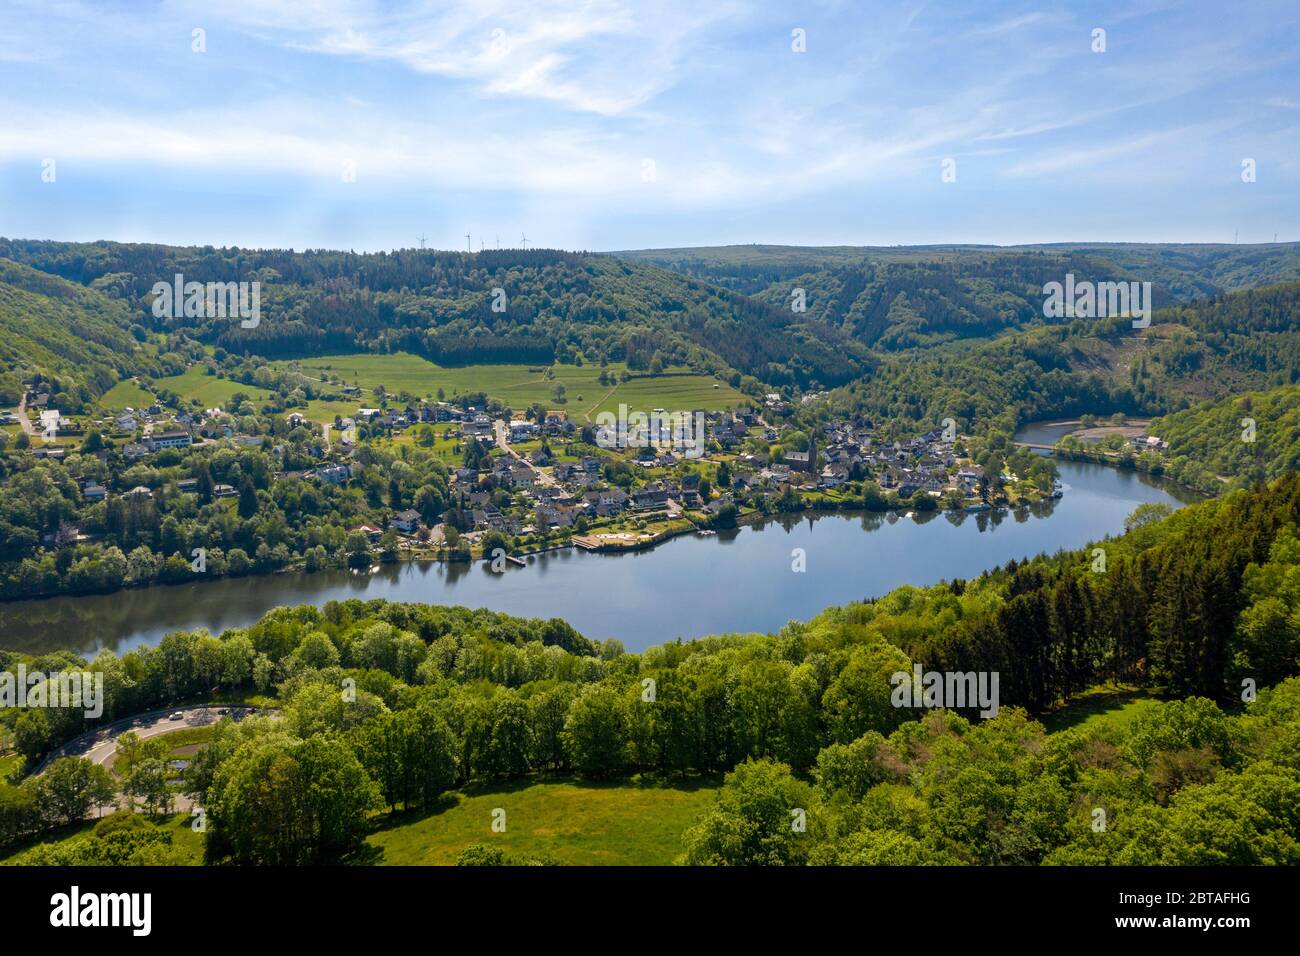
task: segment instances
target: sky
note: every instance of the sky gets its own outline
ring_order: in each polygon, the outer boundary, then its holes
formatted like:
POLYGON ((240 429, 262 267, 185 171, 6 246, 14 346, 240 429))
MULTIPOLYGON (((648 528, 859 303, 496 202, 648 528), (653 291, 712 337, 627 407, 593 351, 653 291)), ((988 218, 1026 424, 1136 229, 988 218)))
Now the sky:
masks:
POLYGON ((1300 3, 1296 0, 1055 2, 905 0, 785 3, 774 0, 540 0, 441 2, 386 0, 0 0, 0 236, 296 248, 464 248, 533 246, 595 250, 730 244, 877 245, 1078 241, 1260 242, 1300 240, 1300 3))

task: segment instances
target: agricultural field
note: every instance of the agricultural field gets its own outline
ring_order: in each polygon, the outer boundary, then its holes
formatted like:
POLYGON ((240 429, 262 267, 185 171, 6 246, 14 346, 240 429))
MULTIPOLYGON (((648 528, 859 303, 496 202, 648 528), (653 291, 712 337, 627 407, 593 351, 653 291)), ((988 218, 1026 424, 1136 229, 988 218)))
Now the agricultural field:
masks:
POLYGON ((640 411, 648 415, 656 408, 662 408, 669 412, 702 409, 706 411, 726 410, 749 402, 749 398, 724 383, 705 375, 685 373, 643 378, 634 378, 618 386, 585 412, 594 420, 597 413, 607 411, 617 414, 620 404, 627 404, 629 412, 640 411))
POLYGON ((419 817, 394 816, 394 822, 373 834, 367 842, 378 851, 376 862, 389 865, 451 865, 466 847, 478 843, 498 846, 510 855, 546 856, 568 865, 670 865, 682 851, 681 835, 712 805, 719 781, 712 779, 672 785, 644 783, 596 783, 575 781, 529 782, 481 788, 448 795, 441 810, 419 817), (506 833, 491 832, 494 809, 506 810, 506 833))
POLYGON ((224 407, 233 395, 241 392, 247 395, 255 402, 263 400, 271 394, 268 390, 205 374, 203 366, 193 366, 181 375, 156 379, 153 384, 160 389, 167 389, 179 395, 187 403, 196 398, 205 408, 224 407))
MULTIPOLYGON (((521 364, 501 364, 443 367, 416 355, 400 353, 339 355, 276 364, 294 367, 312 378, 325 373, 341 377, 345 383, 369 390, 381 385, 393 396, 404 391, 421 398, 434 398, 440 388, 448 400, 460 394, 483 392, 519 411, 534 403, 567 410, 576 422, 601 410, 617 411, 620 400, 634 409, 662 407, 673 410, 730 408, 746 400, 744 395, 708 376, 681 372, 651 377, 639 377, 622 384, 600 384, 601 367, 594 365, 554 365, 552 379, 540 367, 521 364), (555 400, 556 385, 564 385, 564 402, 555 400)), ((312 402, 307 416, 316 421, 332 421, 335 414, 350 414, 373 398, 365 394, 354 402, 312 402)), ((615 377, 626 368, 622 364, 610 364, 604 371, 615 377)))
MULTIPOLYGON (((323 373, 340 377, 345 383, 369 390, 381 385, 393 396, 405 391, 419 398, 432 398, 441 387, 448 400, 462 393, 483 391, 504 401, 515 401, 502 394, 523 385, 533 385, 528 401, 549 401, 553 383, 545 380, 542 372, 529 370, 538 367, 519 364, 479 365, 460 367, 443 367, 410 353, 399 352, 390 354, 356 354, 323 356, 309 359, 274 363, 283 367, 295 367, 309 377, 317 378, 323 373)), ((365 405, 373 397, 363 394, 356 404, 365 405)), ((599 368, 591 371, 593 387, 599 368)), ((573 370, 580 373, 589 371, 584 368, 573 370)), ((556 381, 566 381, 558 375, 556 381)))

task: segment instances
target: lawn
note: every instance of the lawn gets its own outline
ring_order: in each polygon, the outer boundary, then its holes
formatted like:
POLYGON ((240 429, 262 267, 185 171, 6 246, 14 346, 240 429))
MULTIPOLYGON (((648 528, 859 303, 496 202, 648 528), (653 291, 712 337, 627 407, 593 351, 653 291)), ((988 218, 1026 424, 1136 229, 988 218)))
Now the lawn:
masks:
POLYGON ((448 795, 442 808, 425 816, 394 815, 368 840, 379 852, 377 862, 389 865, 452 865, 463 849, 477 843, 496 845, 511 854, 548 856, 569 865, 669 865, 682 851, 681 834, 712 806, 719 780, 707 779, 675 784, 595 783, 572 780, 509 784, 448 795), (492 832, 493 810, 505 809, 505 833, 492 832))
POLYGON ((1154 704, 1154 700, 1146 690, 1132 686, 1120 685, 1099 685, 1075 696, 1068 705, 1042 718, 1042 723, 1050 734, 1074 727, 1087 727, 1105 723, 1121 727, 1129 723, 1141 710, 1154 704))
POLYGON ((265 389, 252 385, 247 385, 226 379, 207 375, 203 366, 193 366, 181 375, 157 379, 152 383, 160 389, 167 389, 181 396, 185 404, 197 398, 205 408, 225 407, 234 394, 241 392, 247 395, 255 402, 263 400, 272 394, 265 389))

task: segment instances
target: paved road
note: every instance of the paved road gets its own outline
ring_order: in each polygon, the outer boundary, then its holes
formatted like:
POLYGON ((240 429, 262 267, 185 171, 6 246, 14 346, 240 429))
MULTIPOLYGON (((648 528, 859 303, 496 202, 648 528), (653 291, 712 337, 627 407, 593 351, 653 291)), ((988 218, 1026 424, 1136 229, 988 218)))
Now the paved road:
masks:
MULTIPOLYGON (((100 765, 110 769, 116 757, 119 737, 132 730, 143 740, 177 730, 209 726, 228 716, 238 721, 259 709, 245 706, 206 705, 153 712, 121 720, 75 739, 47 757, 37 769, 36 774, 42 773, 50 762, 62 756, 76 755, 85 757, 100 765), (184 716, 174 721, 170 715, 179 711, 184 716)), ((95 819, 125 807, 125 797, 121 794, 113 804, 93 808, 89 816, 95 819)), ((189 813, 195 805, 187 794, 173 794, 173 812, 189 813)))
POLYGON ((541 470, 515 451, 508 442, 507 425, 504 419, 499 419, 494 422, 494 433, 498 447, 512 457, 532 470, 536 479, 541 485, 558 486, 558 482, 553 475, 541 470))
POLYGON ((117 752, 118 739, 128 731, 133 731, 140 737, 145 739, 175 730, 208 726, 216 723, 226 715, 219 712, 225 709, 236 721, 255 712, 257 708, 242 706, 204 705, 195 707, 177 708, 155 711, 120 720, 74 739, 46 757, 38 767, 36 773, 42 773, 51 761, 64 756, 83 756, 104 767, 110 767, 117 752), (179 720, 171 720, 169 716, 179 710, 184 716, 179 720))

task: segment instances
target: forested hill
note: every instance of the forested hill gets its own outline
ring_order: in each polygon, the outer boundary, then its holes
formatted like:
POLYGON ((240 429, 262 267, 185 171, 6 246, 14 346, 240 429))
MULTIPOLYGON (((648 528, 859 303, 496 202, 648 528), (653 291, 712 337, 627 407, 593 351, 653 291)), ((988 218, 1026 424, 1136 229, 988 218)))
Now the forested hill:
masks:
POLYGON ((808 247, 751 244, 730 246, 631 250, 612 253, 620 258, 653 264, 752 294, 759 294, 770 286, 806 274, 874 266, 941 264, 948 265, 1036 255, 1054 257, 1063 261, 1070 257, 1086 257, 1107 262, 1112 268, 1132 273, 1134 278, 1152 282, 1175 300, 1190 301, 1234 290, 1300 279, 1300 242, 1251 245, 1150 243, 1057 243, 1019 246, 958 245, 912 246, 854 246, 808 247))
POLYGON ((96 291, 0 258, 0 406, 15 406, 21 399, 22 385, 40 375, 58 379, 64 411, 75 411, 117 382, 123 375, 137 373, 145 363, 127 329, 131 318, 125 305, 96 291))
POLYGON ((133 321, 149 332, 181 327, 199 339, 232 352, 275 358, 352 350, 411 350, 445 364, 500 361, 540 362, 608 359, 647 369, 655 363, 689 365, 707 372, 751 375, 765 382, 806 387, 832 387, 856 378, 872 367, 868 350, 825 322, 652 266, 623 262, 609 257, 548 250, 498 250, 472 254, 412 250, 375 254, 97 243, 70 243, 0 239, 0 255, 74 282, 95 287, 125 303, 133 321), (153 285, 179 274, 188 282, 260 281, 262 318, 251 330, 227 319, 155 319, 151 310, 153 285))
POLYGON ((1300 279, 1300 243, 1250 247, 1116 244, 1064 244, 1014 247, 962 246, 877 248, 813 248, 754 246, 626 252, 619 256, 661 266, 744 292, 788 309, 795 289, 803 290, 808 312, 874 348, 891 350, 994 335, 1005 330, 1043 324, 1043 285, 1072 273, 1081 281, 1151 281, 1155 308, 1220 296, 1229 291, 1300 279))
MULTIPOLYGON (((1166 415, 1207 401, 1222 402, 1247 392, 1293 387, 1300 375, 1300 283, 1290 282, 1259 289, 1237 291, 1211 300, 1157 310, 1149 328, 1134 329, 1129 319, 1077 319, 1067 324, 1021 329, 987 339, 973 339, 883 353, 875 374, 831 392, 828 401, 806 409, 804 416, 863 415, 874 420, 894 423, 901 429, 938 426, 944 417, 953 416, 962 430, 980 431, 994 423, 1006 431, 1026 421, 1091 414, 1166 415)), ((1242 478, 1275 476, 1287 458, 1256 450, 1274 463, 1261 471, 1219 473, 1242 478)))

